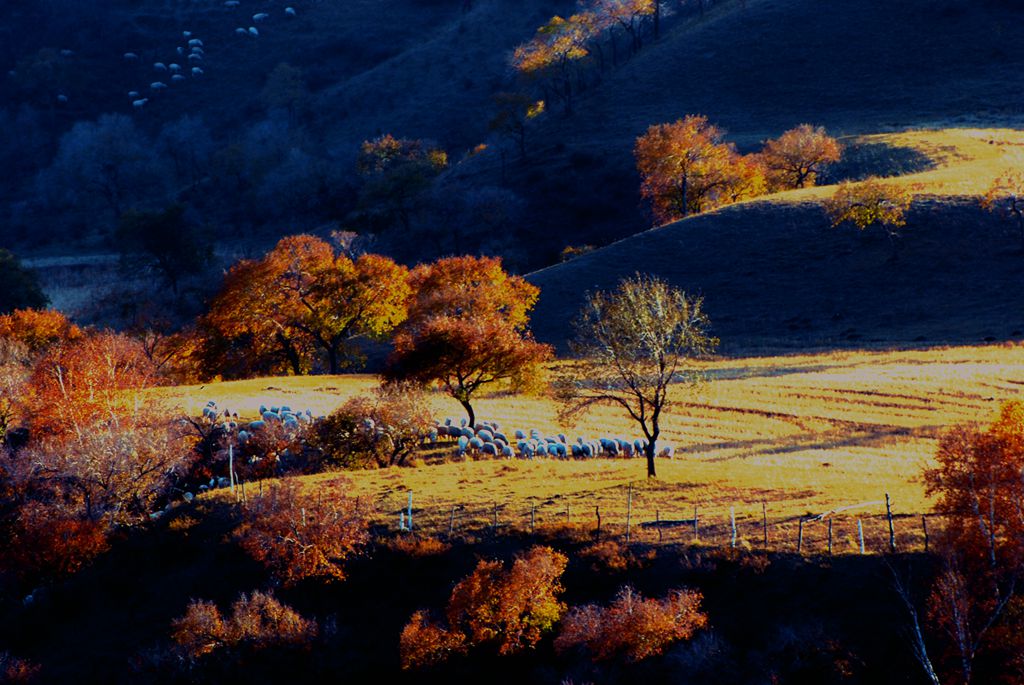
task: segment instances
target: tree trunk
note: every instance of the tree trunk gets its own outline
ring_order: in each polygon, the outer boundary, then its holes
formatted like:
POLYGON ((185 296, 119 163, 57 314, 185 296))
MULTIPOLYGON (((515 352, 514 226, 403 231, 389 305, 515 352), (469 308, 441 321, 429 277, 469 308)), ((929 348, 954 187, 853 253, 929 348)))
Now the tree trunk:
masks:
POLYGON ((327 348, 329 368, 329 373, 333 375, 339 373, 339 358, 337 346, 336 344, 329 344, 327 348))
POLYGON ((647 459, 647 478, 656 478, 656 466, 655 461, 657 436, 654 436, 648 440, 645 449, 645 455, 647 459))
POLYGON ((467 412, 468 416, 469 426, 475 430, 475 413, 471 404, 468 399, 466 400, 460 400, 460 403, 464 408, 467 412))

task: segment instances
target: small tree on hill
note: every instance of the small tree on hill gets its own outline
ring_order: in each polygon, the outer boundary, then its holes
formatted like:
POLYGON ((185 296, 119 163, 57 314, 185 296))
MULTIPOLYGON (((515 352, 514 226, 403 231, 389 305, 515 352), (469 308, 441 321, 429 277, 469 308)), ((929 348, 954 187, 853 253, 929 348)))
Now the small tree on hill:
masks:
POLYGON ((535 342, 527 329, 528 314, 537 300, 540 290, 520 277, 505 273, 499 258, 465 256, 444 259, 415 268, 411 277, 414 294, 410 307, 409 318, 395 337, 395 349, 384 377, 391 381, 406 380, 421 384, 436 383, 463 406, 471 424, 475 424, 475 412, 472 405, 474 395, 481 387, 501 381, 510 381, 522 388, 529 387, 536 378, 541 364, 552 356, 551 347, 535 342))
POLYGON ((572 114, 575 91, 573 83, 581 63, 590 55, 588 43, 600 30, 597 18, 592 12, 582 12, 566 18, 555 16, 547 23, 539 28, 534 38, 516 48, 512 57, 512 67, 523 76, 544 80, 545 90, 561 100, 566 114, 572 114))
POLYGON ((767 141, 760 155, 773 188, 778 189, 802 188, 815 185, 818 174, 828 165, 839 161, 842 154, 842 147, 836 139, 829 136, 823 127, 815 127, 808 124, 803 124, 784 133, 778 138, 767 141))
POLYGON ((614 292, 599 292, 589 295, 577 321, 573 350, 577 358, 563 370, 556 382, 557 393, 563 404, 562 419, 570 419, 599 405, 619 406, 639 425, 647 441, 645 452, 648 477, 656 477, 655 459, 663 414, 672 403, 677 383, 695 383, 699 378, 691 365, 693 359, 711 353, 718 341, 707 333, 709 323, 700 298, 692 298, 657 277, 637 274, 634 278, 623 279, 614 292))
POLYGON ((211 246, 203 241, 198 232, 184 219, 185 205, 174 205, 160 212, 145 212, 129 210, 121 215, 117 229, 118 244, 122 254, 122 263, 127 267, 139 270, 156 272, 171 289, 174 294, 178 293, 180 280, 191 275, 199 275, 212 261, 211 246))
POLYGON ((833 227, 847 223, 851 223, 861 231, 875 225, 885 231, 893 250, 894 257, 900 230, 906 223, 905 215, 912 202, 912 193, 900 185, 884 183, 873 177, 859 183, 845 182, 841 184, 832 197, 825 201, 824 206, 833 227))
POLYGON ((489 123, 489 128, 497 133, 512 139, 515 143, 521 159, 525 159, 527 155, 527 127, 530 122, 540 116, 545 111, 545 104, 543 100, 537 100, 521 93, 506 93, 495 94, 494 100, 498 108, 497 112, 489 123))
POLYGON ((764 180, 758 166, 740 156, 731 144, 723 142, 723 132, 701 115, 690 115, 673 123, 653 125, 637 139, 634 149, 636 164, 642 180, 641 195, 650 201, 656 220, 663 222, 672 221, 759 194, 764 191, 764 180))
POLYGON ((1024 251, 1024 171, 1017 169, 1008 169, 1002 175, 995 179, 982 200, 982 206, 986 209, 997 213, 1014 221, 1019 234, 1022 251, 1024 251))

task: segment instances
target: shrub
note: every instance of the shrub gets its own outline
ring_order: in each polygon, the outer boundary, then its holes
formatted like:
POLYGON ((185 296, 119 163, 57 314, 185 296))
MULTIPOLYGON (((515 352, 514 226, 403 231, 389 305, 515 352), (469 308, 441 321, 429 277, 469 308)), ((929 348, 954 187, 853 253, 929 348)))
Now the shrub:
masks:
MULTIPOLYGON (((317 577, 329 580, 342 580, 346 577, 343 565, 346 560, 358 553, 369 539, 365 514, 354 499, 344 496, 323 497, 323 491, 316 496, 301 495, 298 485, 287 479, 269 487, 265 493, 251 498, 243 510, 243 520, 236 534, 243 549, 269 569, 276 579, 288 586, 307 578, 317 577)), ((332 486, 341 489, 336 481, 332 486)))
POLYGON ((20 685, 34 682, 39 674, 40 668, 37 664, 25 659, 17 657, 6 651, 0 652, 0 681, 9 685, 20 685))
POLYGON ((41 578, 59 578, 72 575, 109 548, 105 526, 98 522, 81 518, 57 506, 37 501, 29 501, 20 507, 12 525, 3 564, 18 577, 35 581, 41 578))
POLYGON ((354 397, 317 424, 311 443, 323 451, 325 461, 349 468, 385 467, 405 464, 416 451, 434 425, 423 389, 405 383, 384 385, 370 397, 354 397))
POLYGON ((317 636, 318 627, 315 621, 304 618, 293 609, 277 600, 271 593, 255 592, 250 595, 243 594, 233 605, 231 615, 225 618, 214 603, 201 600, 192 600, 183 616, 172 622, 172 640, 186 659, 193 661, 223 648, 236 649, 242 647, 257 651, 273 647, 286 646, 297 647, 307 645, 317 636))
POLYGON ((413 615, 403 631, 400 642, 402 667, 411 668, 440 662, 470 646, 493 645, 501 655, 512 654, 534 646, 559 621, 566 607, 557 597, 563 590, 560 580, 567 564, 566 556, 547 547, 535 546, 515 559, 508 569, 499 561, 481 560, 474 571, 455 586, 448 603, 446 614, 448 626, 430 621, 426 613, 421 611, 413 615))
POLYGON ((555 641, 556 650, 562 652, 583 646, 595 660, 606 660, 621 656, 631 663, 662 654, 669 645, 676 641, 689 639, 698 630, 707 625, 707 616, 699 610, 702 596, 698 591, 675 590, 662 600, 644 598, 629 586, 624 586, 609 607, 586 605, 573 608, 564 621, 561 633, 555 641))

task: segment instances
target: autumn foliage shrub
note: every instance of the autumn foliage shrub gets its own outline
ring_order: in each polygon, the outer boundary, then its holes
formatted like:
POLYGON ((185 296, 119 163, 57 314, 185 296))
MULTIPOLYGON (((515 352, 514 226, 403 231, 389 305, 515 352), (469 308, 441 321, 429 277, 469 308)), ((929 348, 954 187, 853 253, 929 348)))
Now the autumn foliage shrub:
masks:
POLYGON ((256 651, 274 647, 299 647, 307 645, 316 637, 318 630, 317 622, 303 617, 290 607, 282 603, 269 593, 255 592, 250 595, 243 595, 233 603, 231 614, 225 617, 214 603, 200 600, 192 600, 183 616, 173 621, 171 638, 185 659, 193 661, 219 650, 244 648, 256 651))
POLYGON ((335 582, 345 578, 344 562, 359 552, 369 539, 367 518, 356 500, 342 495, 325 495, 326 489, 317 495, 302 494, 296 482, 287 479, 269 487, 260 495, 250 496, 243 509, 242 522, 236 532, 239 543, 250 555, 265 566, 277 580, 288 586, 307 578, 321 578, 335 582))
POLYGON ((439 662, 466 647, 490 645, 501 655, 512 654, 535 646, 546 633, 551 631, 564 613, 566 607, 558 598, 562 591, 561 578, 567 564, 566 556, 548 547, 536 546, 516 558, 508 568, 499 561, 481 560, 474 571, 454 587, 446 611, 447 626, 431 621, 425 612, 416 612, 403 631, 399 646, 403 668, 412 668, 439 662))
POLYGON ((700 609, 702 595, 698 592, 686 590, 674 590, 664 599, 645 598, 628 586, 624 586, 609 607, 586 605, 572 608, 563 622, 561 633, 555 641, 555 648, 562 653, 582 646, 596 660, 606 660, 621 657, 629 661, 638 661, 661 654, 674 642, 691 638, 697 630, 707 626, 707 617, 700 609))
POLYGON ((69 321, 65 315, 55 310, 29 309, 18 309, 9 314, 0 316, 0 339, 15 340, 25 345, 31 353, 38 353, 59 342, 77 340, 83 336, 83 331, 77 326, 69 321))
POLYGON ((6 552, 0 565, 24 580, 35 582, 41 579, 60 578, 72 575, 109 548, 106 526, 100 522, 82 518, 56 505, 30 500, 20 507, 9 531, 10 536, 5 544, 6 552))

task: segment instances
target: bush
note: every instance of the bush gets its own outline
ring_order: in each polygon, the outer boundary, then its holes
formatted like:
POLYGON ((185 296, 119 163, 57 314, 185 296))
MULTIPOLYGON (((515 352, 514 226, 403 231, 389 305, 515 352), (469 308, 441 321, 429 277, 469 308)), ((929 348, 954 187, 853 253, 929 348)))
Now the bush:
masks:
POLYGON ((304 618, 290 607, 281 603, 271 593, 255 592, 250 595, 243 594, 233 605, 231 615, 225 618, 214 603, 193 599, 183 616, 172 622, 172 639, 184 658, 193 661, 221 649, 235 649, 244 648, 256 651, 279 646, 298 647, 308 645, 317 635, 318 627, 315 621, 304 618))
POLYGON ((474 571, 455 586, 449 600, 446 614, 448 626, 430 621, 426 613, 421 611, 414 614, 404 629, 400 640, 401 660, 404 668, 411 668, 440 662, 470 646, 493 645, 502 656, 534 647, 544 634, 552 630, 565 611, 565 605, 557 599, 563 589, 560 580, 567 564, 566 556, 547 547, 536 546, 516 558, 509 569, 497 561, 481 560, 474 571))
POLYGON ((35 582, 42 578, 58 578, 70 576, 109 548, 105 526, 99 522, 80 518, 71 513, 56 506, 30 500, 19 509, 13 525, 12 535, 6 544, 7 554, 3 555, 5 561, 0 566, 7 566, 16 575, 27 581, 35 582))
POLYGON ((380 387, 372 397, 354 397, 317 424, 312 444, 323 451, 325 461, 347 468, 361 468, 403 465, 418 449, 434 425, 424 391, 410 384, 398 383, 380 387))
POLYGON ((609 607, 586 605, 573 608, 564 621, 561 633, 555 641, 556 650, 562 652, 583 646, 595 660, 607 660, 620 656, 631 662, 662 654, 669 645, 676 641, 689 639, 698 630, 707 625, 707 616, 699 610, 702 596, 698 591, 674 590, 664 599, 646 599, 629 586, 624 586, 609 607))
MULTIPOLYGON (((316 496, 301 495, 298 485, 287 479, 269 487, 265 493, 251 498, 244 508, 242 523, 236 533, 241 546, 252 556, 270 570, 276 579, 288 586, 307 578, 315 577, 338 581, 346 577, 343 566, 345 561, 359 552, 369 539, 365 514, 354 499, 344 496, 324 497, 322 492, 316 496)), ((345 489, 336 481, 331 485, 338 489, 345 489)))

